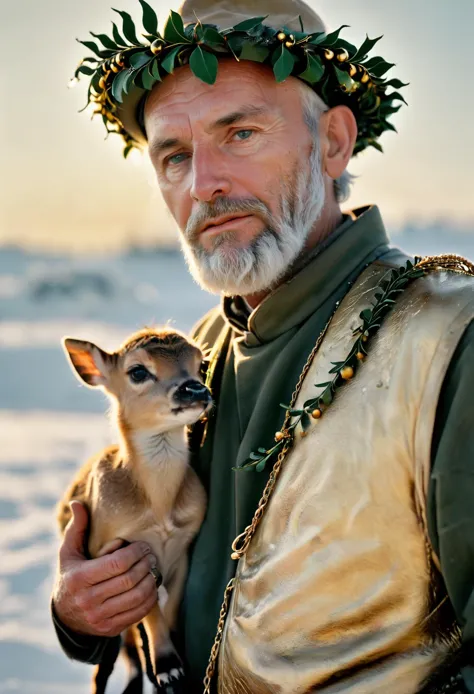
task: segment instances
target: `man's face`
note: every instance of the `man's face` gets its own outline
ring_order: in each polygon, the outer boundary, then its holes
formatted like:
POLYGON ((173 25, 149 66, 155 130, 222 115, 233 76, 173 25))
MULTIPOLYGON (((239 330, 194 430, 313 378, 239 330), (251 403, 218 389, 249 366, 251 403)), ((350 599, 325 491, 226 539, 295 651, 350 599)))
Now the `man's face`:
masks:
POLYGON ((270 68, 249 62, 225 60, 220 63, 216 84, 211 86, 199 81, 187 67, 181 68, 154 89, 147 101, 145 116, 150 158, 155 169, 162 194, 182 233, 183 248, 195 277, 206 289, 244 295, 270 288, 285 272, 301 251, 307 236, 321 212, 324 201, 324 186, 314 139, 303 117, 300 82, 292 78, 278 85, 270 68))

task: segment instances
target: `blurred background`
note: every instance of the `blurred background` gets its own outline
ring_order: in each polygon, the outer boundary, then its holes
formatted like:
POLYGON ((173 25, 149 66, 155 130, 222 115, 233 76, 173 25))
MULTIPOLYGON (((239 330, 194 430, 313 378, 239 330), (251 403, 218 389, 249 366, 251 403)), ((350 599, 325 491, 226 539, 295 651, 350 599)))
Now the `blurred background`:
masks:
MULTIPOLYGON (((110 440, 103 397, 78 386, 58 345, 63 334, 92 339, 109 349, 138 326, 168 321, 186 331, 217 299, 200 291, 188 275, 178 249, 175 227, 158 194, 146 156, 135 154, 125 163, 118 138, 103 142, 103 124, 77 112, 85 103, 86 81, 69 91, 66 86, 84 50, 74 38, 87 39, 88 31, 107 32, 113 15, 108 0, 8 0, 1 0, 0 42, 3 58, 0 64, 0 124, 3 134, 0 157, 0 591, 0 691, 27 694, 77 694, 88 691, 89 667, 70 663, 58 650, 47 612, 57 546, 53 507, 75 469, 86 457, 110 440)), ((385 155, 370 151, 357 157, 350 169, 357 177, 348 207, 378 203, 395 244, 420 255, 450 251, 474 258, 474 175, 472 171, 474 92, 471 84, 473 0, 399 0, 390 4, 372 0, 321 0, 312 3, 331 29, 349 23, 343 36, 354 43, 383 34, 379 53, 398 65, 391 72, 411 85, 402 91, 410 104, 392 118, 400 134, 386 133, 382 139, 385 155)), ((118 6, 140 21, 139 4, 134 0, 120 0, 118 6)), ((154 0, 161 20, 179 3, 154 0)), ((117 677, 110 693, 122 691, 117 677)))

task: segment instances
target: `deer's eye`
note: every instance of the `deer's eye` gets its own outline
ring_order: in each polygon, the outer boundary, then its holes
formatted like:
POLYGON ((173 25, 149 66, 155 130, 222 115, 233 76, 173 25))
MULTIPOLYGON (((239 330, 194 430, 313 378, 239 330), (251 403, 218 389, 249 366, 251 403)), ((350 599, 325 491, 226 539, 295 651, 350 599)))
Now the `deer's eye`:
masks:
POLYGON ((147 380, 152 378, 152 375, 144 366, 138 365, 130 368, 127 373, 130 379, 133 383, 142 383, 147 380))

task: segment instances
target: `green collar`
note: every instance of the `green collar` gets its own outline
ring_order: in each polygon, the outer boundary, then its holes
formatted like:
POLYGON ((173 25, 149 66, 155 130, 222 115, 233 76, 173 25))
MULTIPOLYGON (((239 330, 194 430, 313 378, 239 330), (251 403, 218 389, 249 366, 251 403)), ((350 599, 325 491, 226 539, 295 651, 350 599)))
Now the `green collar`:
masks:
POLYGON ((249 314, 247 307, 240 297, 224 297, 222 305, 223 315, 238 333, 245 334, 245 342, 250 346, 268 342, 305 321, 313 313, 318 310, 331 294, 355 272, 364 262, 368 264, 383 253, 389 242, 378 207, 369 206, 356 209, 344 215, 344 220, 334 231, 323 246, 317 250, 312 259, 295 275, 272 292, 249 314))

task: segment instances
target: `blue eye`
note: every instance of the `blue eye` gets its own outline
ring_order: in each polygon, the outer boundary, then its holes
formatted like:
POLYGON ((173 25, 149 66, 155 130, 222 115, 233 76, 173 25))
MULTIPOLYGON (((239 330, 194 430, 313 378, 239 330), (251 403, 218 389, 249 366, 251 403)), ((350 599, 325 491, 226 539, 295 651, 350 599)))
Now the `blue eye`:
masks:
POLYGON ((133 383, 141 383, 153 377, 148 370, 143 366, 135 366, 130 368, 127 373, 133 383))
POLYGON ((245 130, 240 130, 235 133, 235 136, 240 140, 246 140, 250 138, 250 137, 254 132, 253 130, 247 129, 243 129, 245 130))
POLYGON ((178 153, 178 154, 170 156, 168 159, 168 163, 173 165, 177 165, 181 163, 187 159, 189 155, 185 153, 178 153))

